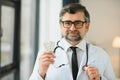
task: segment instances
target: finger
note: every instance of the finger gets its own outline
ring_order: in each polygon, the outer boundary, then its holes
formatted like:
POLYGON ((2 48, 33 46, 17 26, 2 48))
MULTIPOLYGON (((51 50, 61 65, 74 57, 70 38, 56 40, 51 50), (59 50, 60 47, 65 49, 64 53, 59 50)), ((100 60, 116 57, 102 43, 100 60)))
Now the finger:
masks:
POLYGON ((88 72, 94 73, 97 73, 98 71, 99 70, 95 67, 89 66, 85 68, 85 70, 88 74, 88 72))
POLYGON ((44 66, 49 65, 54 63, 54 60, 55 56, 51 53, 47 53, 49 52, 42 54, 39 58, 38 60, 40 64, 40 65, 44 66))
POLYGON ((45 51, 44 54, 54 54, 53 51, 45 51))
POLYGON ((39 59, 48 58, 55 58, 55 55, 51 52, 44 52, 39 58, 39 59))
POLYGON ((54 63, 54 59, 48 58, 42 58, 44 59, 40 59, 39 62, 42 66, 44 66, 49 65, 54 63))
POLYGON ((54 60, 52 59, 45 59, 41 62, 45 65, 53 64, 54 62, 54 60))
POLYGON ((54 56, 52 55, 44 55, 40 57, 39 60, 41 62, 50 61, 54 61, 54 56))
POLYGON ((91 80, 96 80, 96 75, 94 74, 90 74, 90 76, 89 76, 91 80))
POLYGON ((92 66, 88 66, 87 69, 92 70, 96 70, 97 68, 92 66))
POLYGON ((95 70, 88 70, 88 74, 89 76, 94 74, 96 77, 98 74, 99 73, 95 70))
POLYGON ((90 80, 100 80, 100 77, 99 76, 95 76, 94 73, 90 78, 90 80))
POLYGON ((91 80, 99 80, 99 72, 97 68, 95 67, 89 66, 85 68, 85 73, 89 75, 87 76, 89 76, 91 80))
POLYGON ((45 62, 46 61, 54 61, 54 58, 53 58, 45 57, 47 58, 43 58, 41 61, 45 62))
POLYGON ((54 59, 56 57, 53 55, 43 55, 38 59, 50 58, 50 59, 54 59))
POLYGON ((45 50, 44 55, 54 55, 53 51, 46 51, 45 50))
POLYGON ((88 67, 85 67, 85 71, 88 75, 88 71, 89 73, 95 70, 94 69, 94 68, 90 66, 86 66, 88 67))

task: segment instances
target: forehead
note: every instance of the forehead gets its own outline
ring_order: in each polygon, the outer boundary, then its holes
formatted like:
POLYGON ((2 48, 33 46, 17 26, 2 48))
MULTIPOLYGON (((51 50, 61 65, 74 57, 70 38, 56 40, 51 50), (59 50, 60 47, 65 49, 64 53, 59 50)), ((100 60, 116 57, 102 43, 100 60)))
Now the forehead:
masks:
POLYGON ((84 21, 84 13, 82 12, 78 12, 74 14, 71 14, 67 12, 63 15, 62 20, 72 20, 70 21, 80 20, 84 21))

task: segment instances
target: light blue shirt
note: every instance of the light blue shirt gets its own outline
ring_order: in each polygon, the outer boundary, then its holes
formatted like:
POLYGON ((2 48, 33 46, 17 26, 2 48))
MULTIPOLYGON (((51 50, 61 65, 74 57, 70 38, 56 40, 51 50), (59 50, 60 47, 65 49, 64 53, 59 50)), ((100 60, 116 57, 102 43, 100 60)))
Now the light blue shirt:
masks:
MULTIPOLYGON (((77 55, 79 71, 78 70, 77 80, 89 80, 89 78, 82 69, 83 65, 84 66, 86 62, 86 43, 88 44, 88 65, 97 67, 102 78, 102 80, 115 80, 115 77, 114 72, 112 68, 112 66, 110 62, 108 54, 101 48, 98 47, 86 42, 85 40, 83 40, 77 45, 75 46, 79 48, 75 49, 77 50, 77 55)), ((69 48, 73 45, 69 44, 64 38, 57 44, 60 46, 65 50, 63 50, 60 48, 56 49, 55 56, 56 56, 55 63, 51 65, 50 66, 46 74, 45 80, 73 80, 71 68, 71 62, 72 50, 69 48), (62 65, 63 63, 64 65, 58 68, 58 66, 62 65)), ((37 57, 33 72, 32 73, 29 80, 43 80, 41 76, 38 73, 38 66, 39 68, 38 62, 38 58, 42 53, 42 52, 41 50, 38 54, 38 57, 37 57)), ((56 44, 55 46, 57 46, 56 44)))

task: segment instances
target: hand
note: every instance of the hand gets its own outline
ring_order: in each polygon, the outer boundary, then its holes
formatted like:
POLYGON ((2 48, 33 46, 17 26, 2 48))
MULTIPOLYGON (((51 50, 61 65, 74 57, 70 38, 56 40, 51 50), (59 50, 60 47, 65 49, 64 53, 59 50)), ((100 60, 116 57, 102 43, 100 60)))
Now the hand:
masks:
POLYGON ((100 80, 99 70, 95 67, 91 66, 89 66, 85 68, 85 73, 89 76, 90 80, 100 80))
POLYGON ((53 52, 51 51, 47 51, 45 52, 40 56, 38 62, 39 60, 39 75, 43 78, 44 78, 49 66, 49 65, 54 63, 54 59, 55 57, 53 52))

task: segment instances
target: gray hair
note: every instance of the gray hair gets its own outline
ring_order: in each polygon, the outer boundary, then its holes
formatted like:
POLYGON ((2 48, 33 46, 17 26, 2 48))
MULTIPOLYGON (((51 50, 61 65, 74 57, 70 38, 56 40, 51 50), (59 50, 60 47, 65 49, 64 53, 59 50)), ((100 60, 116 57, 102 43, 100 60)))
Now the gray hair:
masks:
POLYGON ((78 12, 83 12, 84 13, 85 21, 88 23, 90 23, 90 17, 89 13, 85 7, 86 6, 81 5, 83 4, 77 3, 73 3, 69 4, 63 7, 59 15, 60 19, 60 22, 64 14, 68 12, 68 13, 73 14, 77 13, 78 12))

